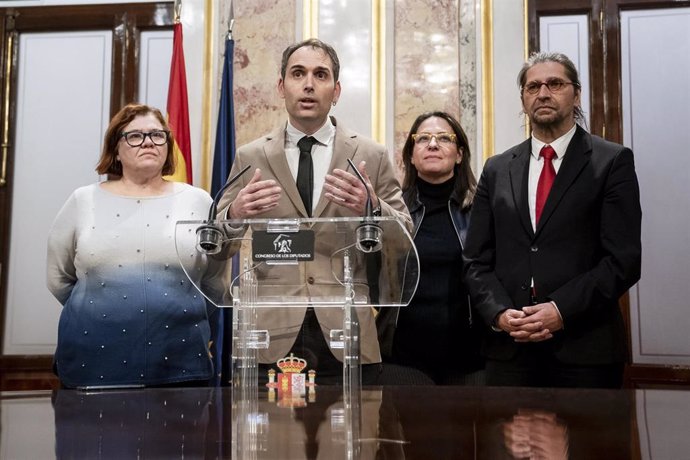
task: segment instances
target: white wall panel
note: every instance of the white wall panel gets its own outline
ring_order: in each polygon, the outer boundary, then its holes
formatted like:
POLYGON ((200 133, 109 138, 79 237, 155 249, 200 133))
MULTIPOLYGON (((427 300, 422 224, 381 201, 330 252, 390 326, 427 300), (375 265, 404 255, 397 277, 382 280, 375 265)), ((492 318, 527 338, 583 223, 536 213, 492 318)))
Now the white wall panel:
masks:
POLYGON ((0 405, 0 459, 48 459, 55 458, 55 439, 54 412, 51 406, 47 404, 41 399, 32 400, 28 398, 12 400, 3 399, 0 405))
POLYGON ((332 45, 337 51, 341 66, 340 79, 342 90, 340 99, 331 112, 336 118, 340 118, 349 128, 368 137, 372 136, 371 116, 372 112, 371 93, 372 51, 372 11, 371 0, 322 0, 319 4, 319 15, 318 34, 320 39, 332 45))
MULTIPOLYGON (((493 43, 494 117, 494 140, 495 152, 486 152, 491 155, 501 153, 507 149, 525 140, 524 118, 521 114, 522 108, 519 89, 516 79, 520 69, 524 62, 525 46, 524 37, 524 11, 522 2, 511 0, 493 0, 493 43)), ((482 108, 478 111, 479 115, 482 110, 492 110, 492 108, 482 108)), ((477 52, 478 57, 482 51, 477 52)))
POLYGON ((4 354, 51 354, 55 349, 58 319, 61 307, 46 288, 46 247, 48 232, 55 216, 74 188, 97 181, 98 177, 94 169, 99 157, 104 132, 109 120, 109 113, 112 35, 110 31, 56 33, 28 33, 20 35, 19 48, 15 146, 11 227, 4 354))
POLYGON ((171 29, 164 31, 142 31, 140 37, 139 86, 138 84, 139 102, 158 108, 166 117, 167 105, 167 98, 173 42, 173 33, 171 29))
POLYGON ((589 56, 589 23, 587 15, 567 15, 563 16, 544 16, 539 19, 540 50, 548 52, 559 52, 567 55, 576 66, 581 82, 581 106, 584 112, 588 126, 591 119, 589 56))
POLYGON ((631 308, 633 361, 639 363, 690 365, 690 318, 688 306, 690 295, 690 161, 686 146, 690 145, 690 58, 690 7, 658 10, 626 11, 621 12, 623 129, 624 143, 633 149, 640 186, 643 215, 642 226, 642 278, 631 291, 631 308))
POLYGON ((637 424, 640 441, 640 458, 644 460, 667 459, 677 459, 680 452, 690 452, 690 439, 687 428, 687 418, 690 411, 690 392, 684 391, 662 390, 639 390, 635 393, 637 424))

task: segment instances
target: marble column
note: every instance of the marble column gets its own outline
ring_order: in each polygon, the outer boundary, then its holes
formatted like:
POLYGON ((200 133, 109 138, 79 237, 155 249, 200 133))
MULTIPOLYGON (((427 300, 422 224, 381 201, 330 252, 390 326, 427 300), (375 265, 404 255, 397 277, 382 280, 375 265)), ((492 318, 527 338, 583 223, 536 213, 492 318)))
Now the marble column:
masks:
MULTIPOLYGON (((295 0, 233 0, 234 19, 233 36, 235 41, 234 64, 234 90, 236 137, 236 145, 240 146, 270 131, 287 120, 283 101, 278 95, 276 87, 279 76, 281 54, 285 47, 295 41, 295 0)), ((224 36, 227 31, 230 4, 230 0, 220 0, 221 22, 220 33, 224 36)), ((220 47, 221 53, 224 48, 220 47)))

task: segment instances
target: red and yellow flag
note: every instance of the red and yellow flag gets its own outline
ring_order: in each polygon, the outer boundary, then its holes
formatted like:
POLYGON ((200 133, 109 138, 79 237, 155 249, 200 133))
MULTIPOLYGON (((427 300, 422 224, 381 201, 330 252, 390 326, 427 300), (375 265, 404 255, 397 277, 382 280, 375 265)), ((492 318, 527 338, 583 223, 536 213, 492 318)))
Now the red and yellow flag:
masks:
POLYGON ((191 143, 185 63, 184 57, 182 24, 177 21, 174 25, 173 48, 167 103, 167 113, 168 123, 175 139, 174 150, 176 168, 175 173, 167 178, 176 181, 192 184, 193 180, 192 172, 191 143))

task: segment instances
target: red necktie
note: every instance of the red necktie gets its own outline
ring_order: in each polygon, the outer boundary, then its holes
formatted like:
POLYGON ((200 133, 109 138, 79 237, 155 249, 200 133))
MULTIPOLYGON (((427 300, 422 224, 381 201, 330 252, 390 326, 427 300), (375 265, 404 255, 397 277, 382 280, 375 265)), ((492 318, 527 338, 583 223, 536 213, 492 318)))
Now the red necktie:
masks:
POLYGON ((552 161, 556 156, 556 153, 550 145, 545 145, 540 152, 540 156, 544 158, 544 164, 539 179, 537 189, 535 217, 536 215, 536 225, 538 225, 545 203, 555 178, 556 174, 552 161))

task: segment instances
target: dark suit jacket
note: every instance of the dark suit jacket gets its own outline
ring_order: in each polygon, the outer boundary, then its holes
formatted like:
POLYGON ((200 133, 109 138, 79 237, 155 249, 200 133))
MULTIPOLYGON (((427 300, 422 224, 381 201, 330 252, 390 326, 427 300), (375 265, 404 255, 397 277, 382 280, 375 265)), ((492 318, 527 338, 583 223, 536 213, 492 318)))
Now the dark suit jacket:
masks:
MULTIPOLYGON (((253 168, 226 191, 219 203, 219 216, 226 216, 226 211, 241 189, 246 186, 253 174, 254 169, 261 168, 263 180, 273 179, 281 185, 283 192, 277 207, 256 218, 308 218, 307 213, 288 165, 285 153, 285 124, 269 134, 239 148, 229 177, 232 177, 248 164, 253 168)), ((329 172, 335 168, 346 169, 348 157, 357 165, 361 160, 366 160, 366 169, 380 203, 382 216, 395 216, 411 229, 411 218, 403 201, 400 186, 385 148, 369 139, 347 129, 332 118, 336 130, 329 172)), ((269 330, 271 338, 269 350, 259 350, 259 360, 263 363, 272 363, 286 355, 294 343, 304 318, 306 308, 293 308, 262 309, 258 314, 258 328, 269 330)), ((361 332, 361 362, 365 364, 380 362, 381 358, 373 314, 371 308, 358 308, 361 332)), ((302 279, 294 282, 306 284, 310 278, 317 284, 331 278, 331 264, 328 257, 323 255, 311 265, 309 272, 294 273, 302 279)), ((327 343, 332 329, 342 329, 342 308, 316 308, 316 314, 327 343)), ((351 210, 332 203, 321 195, 314 209, 313 218, 334 217, 357 217, 351 210)), ((333 354, 342 361, 342 349, 333 350, 333 354)), ((317 236, 327 238, 328 234, 317 236)))
MULTIPOLYGON (((510 308, 520 309, 530 303, 530 283, 533 278, 538 302, 555 301, 563 318, 564 326, 549 342, 556 357, 563 362, 579 364, 604 364, 625 361, 627 340, 617 300, 640 278, 641 244, 640 237, 641 215, 638 184, 631 150, 589 134, 579 126, 570 143, 547 200, 536 232, 532 229, 528 206, 528 173, 531 144, 530 139, 487 161, 480 179, 471 214, 471 221, 465 246, 466 281, 477 310, 490 326, 501 311, 510 308)), ((510 359, 521 345, 504 332, 493 332, 488 335, 485 351, 490 359, 510 359)))

